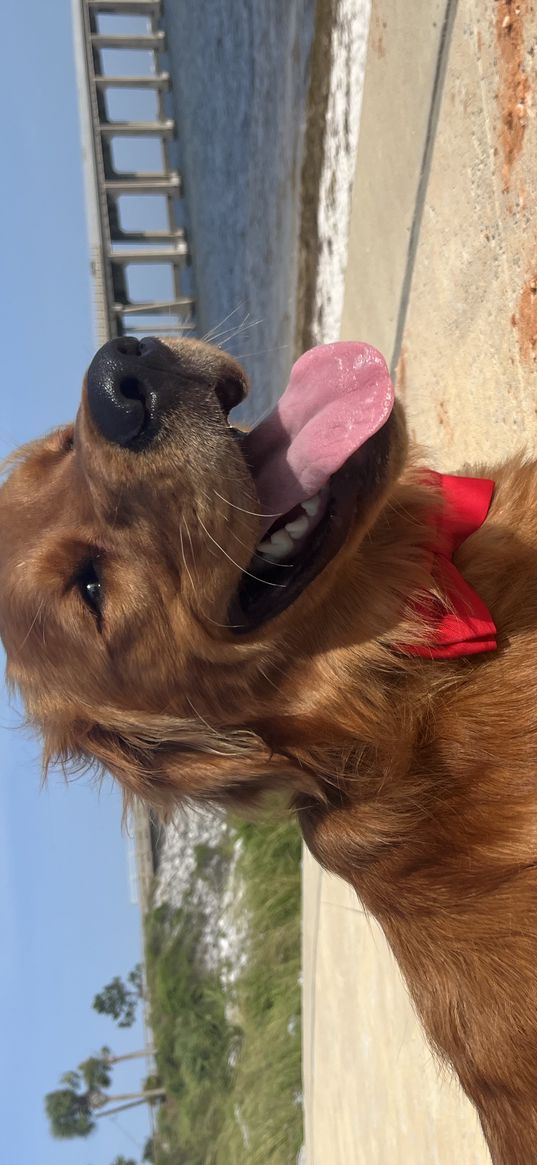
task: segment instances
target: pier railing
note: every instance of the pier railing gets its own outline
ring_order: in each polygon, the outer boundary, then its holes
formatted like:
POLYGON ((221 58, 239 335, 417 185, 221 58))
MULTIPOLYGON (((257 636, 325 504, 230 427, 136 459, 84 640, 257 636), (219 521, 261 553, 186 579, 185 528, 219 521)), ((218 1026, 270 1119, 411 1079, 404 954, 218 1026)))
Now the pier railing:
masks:
POLYGON ((161 0, 73 0, 75 47, 90 244, 98 342, 126 333, 180 334, 194 329, 194 303, 189 248, 186 236, 178 146, 171 96, 171 80, 167 63, 165 33, 161 27, 161 0), (133 110, 143 106, 149 113, 124 116, 130 105, 133 110), (152 169, 144 168, 143 162, 149 155, 159 163, 152 169), (122 115, 113 112, 121 98, 122 115))

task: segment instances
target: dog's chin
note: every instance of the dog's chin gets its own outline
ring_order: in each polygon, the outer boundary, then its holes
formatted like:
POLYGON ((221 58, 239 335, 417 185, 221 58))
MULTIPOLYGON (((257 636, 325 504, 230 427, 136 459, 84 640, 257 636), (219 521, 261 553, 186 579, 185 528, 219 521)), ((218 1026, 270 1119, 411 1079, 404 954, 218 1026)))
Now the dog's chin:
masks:
MULTIPOLYGON (((270 550, 255 549, 247 569, 242 574, 228 609, 228 624, 234 635, 244 635, 255 630, 281 614, 298 601, 326 568, 358 543, 373 523, 384 500, 403 467, 407 448, 407 439, 402 411, 396 406, 386 424, 346 461, 339 471, 334 474, 319 495, 319 511, 310 531, 295 544, 288 558, 270 557, 270 550)), ((288 518, 293 519, 296 514, 296 509, 274 524, 280 529, 284 528, 288 518)), ((261 546, 269 547, 271 534, 269 530, 261 546)))

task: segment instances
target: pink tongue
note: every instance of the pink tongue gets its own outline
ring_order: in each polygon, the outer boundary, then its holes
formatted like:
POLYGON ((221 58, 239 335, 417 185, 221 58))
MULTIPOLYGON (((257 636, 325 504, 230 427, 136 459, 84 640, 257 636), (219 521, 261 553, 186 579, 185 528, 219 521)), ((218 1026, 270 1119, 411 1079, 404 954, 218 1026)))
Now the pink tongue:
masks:
POLYGON ((264 513, 272 518, 286 513, 299 503, 316 494, 349 457, 383 426, 392 411, 394 400, 394 391, 384 359, 377 350, 365 344, 350 342, 341 342, 314 348, 304 354, 294 365, 288 386, 272 413, 246 436, 244 447, 254 477, 260 503, 264 513))

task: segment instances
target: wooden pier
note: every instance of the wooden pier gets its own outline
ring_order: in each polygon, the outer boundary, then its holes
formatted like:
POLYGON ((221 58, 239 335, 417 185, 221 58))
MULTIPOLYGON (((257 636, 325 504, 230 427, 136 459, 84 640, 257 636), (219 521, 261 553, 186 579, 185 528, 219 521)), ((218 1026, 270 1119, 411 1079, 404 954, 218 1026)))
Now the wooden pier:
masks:
POLYGON ((98 344, 120 334, 189 334, 195 329, 194 300, 176 132, 160 0, 73 0, 74 38, 90 248, 90 262, 98 344), (157 153, 161 164, 155 170, 117 163, 116 150, 125 139, 130 140, 130 157, 157 153), (140 293, 140 265, 156 267, 156 275, 165 290, 158 296, 140 293), (132 116, 113 115, 118 96, 123 97, 123 110, 131 104, 132 116), (141 118, 137 111, 142 103, 148 112, 141 118), (138 294, 131 288, 138 284, 138 294))

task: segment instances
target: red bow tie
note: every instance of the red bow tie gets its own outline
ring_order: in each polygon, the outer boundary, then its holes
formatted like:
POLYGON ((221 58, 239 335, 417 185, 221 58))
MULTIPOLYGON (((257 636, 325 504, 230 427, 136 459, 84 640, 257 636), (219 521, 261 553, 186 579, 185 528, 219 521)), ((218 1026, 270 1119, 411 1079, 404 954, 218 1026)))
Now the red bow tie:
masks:
POLYGON ((452 560, 453 555, 470 535, 480 528, 488 513, 495 483, 487 479, 446 475, 429 471, 431 477, 442 493, 444 504, 439 517, 434 520, 435 540, 432 572, 449 600, 449 610, 434 596, 415 605, 414 610, 426 616, 434 628, 434 641, 428 645, 406 645, 400 648, 403 653, 426 658, 447 659, 494 650, 497 646, 496 627, 487 606, 462 576, 452 560))

